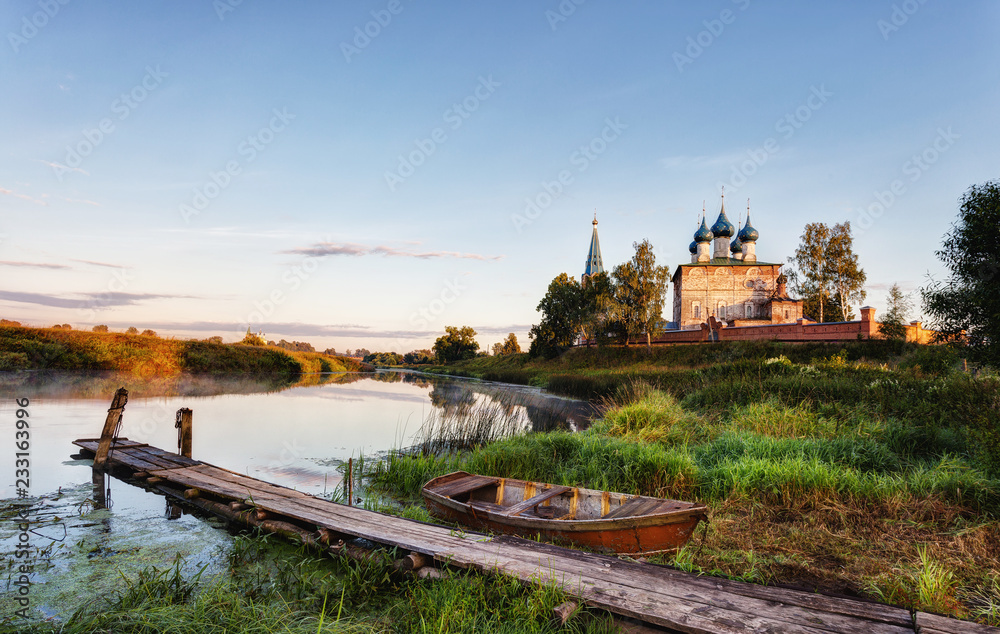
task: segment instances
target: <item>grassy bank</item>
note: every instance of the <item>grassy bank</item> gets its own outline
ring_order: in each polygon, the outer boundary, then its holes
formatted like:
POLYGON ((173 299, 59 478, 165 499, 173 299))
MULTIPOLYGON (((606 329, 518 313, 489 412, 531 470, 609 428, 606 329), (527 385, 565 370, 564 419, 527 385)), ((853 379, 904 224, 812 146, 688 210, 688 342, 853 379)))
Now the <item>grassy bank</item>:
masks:
POLYGON ((988 372, 966 373, 950 349, 861 344, 844 346, 808 346, 795 350, 779 345, 695 346, 660 351, 578 351, 554 361, 533 362, 523 357, 480 359, 457 368, 470 374, 525 372, 530 380, 565 393, 601 394, 605 409, 603 419, 584 432, 531 434, 448 455, 396 456, 372 474, 375 485, 413 504, 425 480, 457 468, 480 473, 705 502, 712 508, 712 522, 683 551, 663 561, 689 571, 845 593, 1000 625, 1000 476, 997 435, 1000 428, 1000 378, 988 372))
POLYGON ((553 608, 566 600, 564 593, 549 585, 522 585, 514 578, 451 572, 442 579, 420 579, 397 572, 392 565, 396 553, 376 550, 366 562, 318 556, 266 537, 237 537, 229 557, 229 571, 213 578, 182 575, 179 565, 168 569, 151 568, 121 580, 117 590, 80 609, 65 623, 23 626, 16 631, 42 634, 53 632, 181 632, 200 631, 303 634, 357 632, 505 632, 518 633, 563 632, 596 633, 616 631, 606 616, 581 610, 563 628, 552 625, 553 608))
POLYGON ((21 327, 0 327, 0 371, 33 370, 80 370, 119 371, 142 377, 175 375, 182 372, 197 373, 273 373, 289 375, 316 372, 360 371, 363 365, 355 359, 328 356, 317 353, 290 352, 276 347, 253 346, 167 339, 151 336, 21 327))

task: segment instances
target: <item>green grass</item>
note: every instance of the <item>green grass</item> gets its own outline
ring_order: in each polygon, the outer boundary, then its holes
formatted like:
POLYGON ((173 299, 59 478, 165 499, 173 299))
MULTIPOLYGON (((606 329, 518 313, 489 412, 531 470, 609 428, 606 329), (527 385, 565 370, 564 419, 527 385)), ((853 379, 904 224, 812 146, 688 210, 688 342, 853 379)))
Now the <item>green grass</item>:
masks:
POLYGON ((165 633, 210 632, 287 634, 362 632, 502 632, 521 633, 564 632, 613 632, 612 622, 606 616, 581 609, 563 628, 552 625, 553 608, 567 600, 566 594, 555 585, 537 582, 526 584, 506 575, 481 575, 469 572, 450 572, 442 579, 419 579, 396 572, 393 567, 394 550, 374 551, 367 561, 315 555, 265 537, 237 537, 230 558, 230 571, 217 577, 182 576, 180 563, 169 569, 150 568, 119 580, 118 589, 94 604, 83 606, 66 623, 39 623, 20 627, 17 631, 34 633, 65 632, 165 633))
POLYGON ((583 433, 536 433, 507 439, 461 453, 419 456, 395 455, 369 472, 373 487, 414 505, 423 482, 453 470, 705 502, 713 509, 703 537, 675 555, 658 559, 688 571, 767 583, 785 583, 841 593, 857 593, 911 606, 997 624, 1000 528, 1000 378, 986 369, 974 375, 963 372, 952 349, 861 341, 847 346, 766 344, 688 347, 683 350, 576 350, 551 362, 495 358, 469 362, 452 371, 480 374, 524 373, 561 393, 600 397, 604 416, 583 433))

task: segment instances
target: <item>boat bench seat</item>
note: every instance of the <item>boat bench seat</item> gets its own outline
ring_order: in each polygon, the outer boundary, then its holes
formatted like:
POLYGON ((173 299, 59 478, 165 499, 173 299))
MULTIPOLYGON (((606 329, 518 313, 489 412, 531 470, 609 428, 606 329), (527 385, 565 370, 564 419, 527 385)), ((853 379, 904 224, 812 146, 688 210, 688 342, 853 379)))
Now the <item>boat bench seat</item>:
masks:
POLYGON ((496 513, 500 513, 504 511, 504 507, 498 504, 477 500, 471 500, 467 503, 472 507, 477 510, 490 511, 496 513))
POLYGON ((634 497, 602 517, 602 519, 612 519, 626 517, 654 514, 679 509, 685 506, 671 500, 654 499, 642 497, 634 497))
POLYGON ((532 497, 507 508, 503 513, 504 516, 513 517, 519 515, 537 506, 547 500, 572 490, 571 487, 561 486, 556 486, 543 491, 532 497))
POLYGON ((499 484, 499 478, 482 476, 472 476, 435 487, 435 492, 446 497, 454 498, 457 496, 475 491, 482 488, 499 484))

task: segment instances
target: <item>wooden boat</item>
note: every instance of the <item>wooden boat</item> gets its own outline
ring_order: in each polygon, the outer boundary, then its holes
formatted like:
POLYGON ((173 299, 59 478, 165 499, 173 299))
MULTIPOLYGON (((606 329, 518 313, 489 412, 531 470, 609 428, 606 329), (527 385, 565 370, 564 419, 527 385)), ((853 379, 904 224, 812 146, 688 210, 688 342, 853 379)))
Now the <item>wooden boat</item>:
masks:
POLYGON ((537 535, 546 540, 568 542, 600 551, 626 554, 655 553, 678 549, 688 541, 699 521, 707 519, 707 507, 702 504, 517 480, 471 474, 459 471, 432 479, 422 487, 422 494, 431 513, 437 517, 479 529, 531 538, 537 535))

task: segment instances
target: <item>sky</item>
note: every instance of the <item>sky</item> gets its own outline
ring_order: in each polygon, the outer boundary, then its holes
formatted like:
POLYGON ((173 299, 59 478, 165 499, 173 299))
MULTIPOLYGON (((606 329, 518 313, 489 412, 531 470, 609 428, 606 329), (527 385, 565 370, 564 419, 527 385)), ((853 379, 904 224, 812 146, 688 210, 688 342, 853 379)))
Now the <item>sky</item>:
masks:
POLYGON ((485 349, 514 331, 525 349, 538 302, 556 274, 582 274, 596 211, 605 268, 630 259, 634 243, 648 238, 671 271, 690 258, 687 250, 705 205, 711 225, 725 189, 728 216, 736 223, 749 204, 761 261, 783 262, 794 253, 806 223, 851 221, 859 263, 867 274, 866 303, 884 311, 886 290, 896 282, 908 293, 947 273, 935 256, 969 186, 998 178, 1000 87, 1000 3, 984 1, 889 0, 839 2, 518 0, 467 2, 396 0, 349 2, 234 0, 126 3, 97 0, 5 0, 0 12, 0 317, 29 324, 153 328, 163 337, 240 339, 248 327, 272 339, 308 341, 318 348, 408 351, 429 347, 446 326, 473 326, 485 349))

